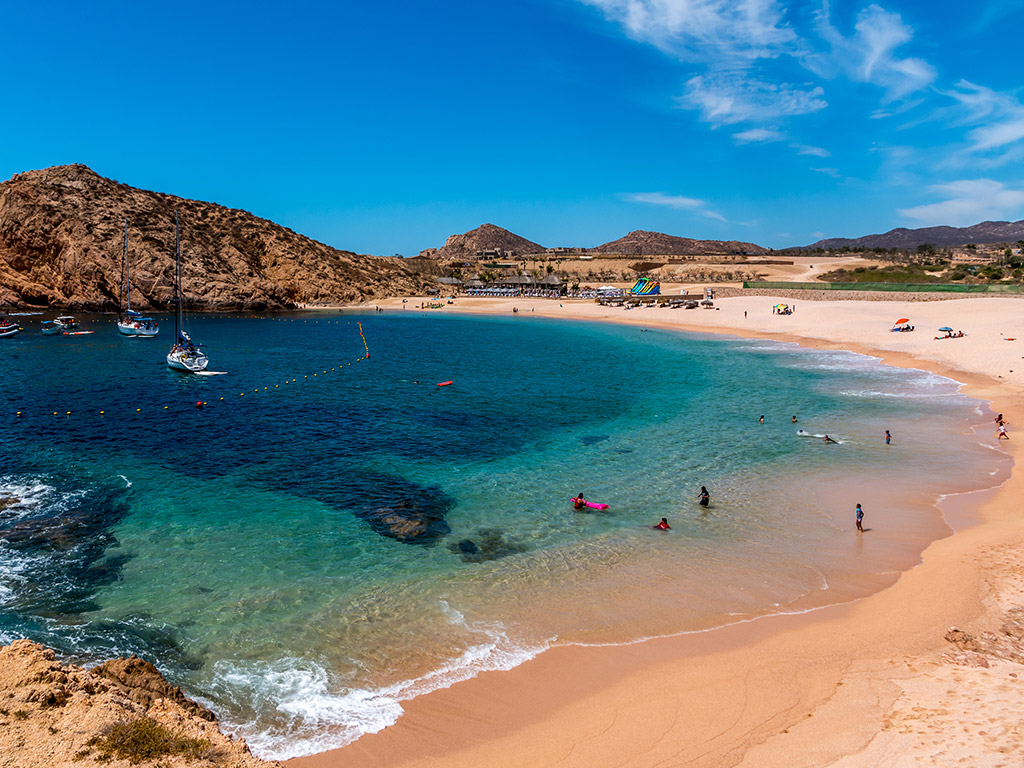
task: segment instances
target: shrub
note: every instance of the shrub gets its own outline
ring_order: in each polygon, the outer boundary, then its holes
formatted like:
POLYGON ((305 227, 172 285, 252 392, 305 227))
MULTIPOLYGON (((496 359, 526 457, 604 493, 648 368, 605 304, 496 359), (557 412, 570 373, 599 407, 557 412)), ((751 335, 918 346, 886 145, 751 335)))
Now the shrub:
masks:
POLYGON ((108 760, 112 758, 123 759, 132 764, 167 756, 181 755, 190 759, 198 759, 208 754, 211 747, 210 741, 186 737, 175 733, 149 717, 143 717, 129 722, 116 724, 101 738, 94 741, 100 758, 108 760))

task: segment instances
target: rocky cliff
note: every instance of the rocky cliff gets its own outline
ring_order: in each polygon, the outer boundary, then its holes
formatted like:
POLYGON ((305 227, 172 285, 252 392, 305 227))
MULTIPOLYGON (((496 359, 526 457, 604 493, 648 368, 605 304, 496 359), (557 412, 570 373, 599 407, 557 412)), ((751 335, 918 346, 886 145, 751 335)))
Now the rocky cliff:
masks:
POLYGON ((737 241, 699 240, 646 231, 634 231, 621 238, 590 249, 593 253, 633 255, 678 255, 693 256, 716 255, 761 255, 769 253, 768 249, 752 243, 737 241))
POLYGON ((488 223, 468 232, 449 236, 443 248, 423 251, 420 255, 438 259, 465 260, 478 259, 477 253, 499 249, 505 253, 520 256, 545 252, 544 247, 500 227, 488 223))
POLYGON ((55 768, 103 764, 110 768, 123 768, 140 763, 177 768, 279 768, 281 764, 265 762, 251 755, 244 741, 234 740, 219 731, 213 714, 168 683, 151 664, 136 658, 112 660, 92 671, 55 661, 54 652, 28 640, 19 640, 0 649, 0 768, 55 768))
POLYGON ((242 210, 138 189, 100 176, 84 165, 69 165, 22 173, 0 184, 0 305, 99 310, 116 309, 122 260, 123 220, 128 219, 133 306, 140 309, 167 308, 173 300, 175 211, 180 214, 184 289, 190 307, 221 309, 289 308, 301 304, 339 303, 421 292, 430 282, 407 268, 400 259, 372 257, 338 250, 242 210))

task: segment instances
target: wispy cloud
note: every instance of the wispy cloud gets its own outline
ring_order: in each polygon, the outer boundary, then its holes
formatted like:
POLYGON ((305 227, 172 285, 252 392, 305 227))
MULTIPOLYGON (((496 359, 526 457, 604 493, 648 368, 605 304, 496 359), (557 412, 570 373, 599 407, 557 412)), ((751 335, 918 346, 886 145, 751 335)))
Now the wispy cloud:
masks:
POLYGON ((659 192, 651 193, 636 193, 625 195, 625 199, 632 202, 667 207, 679 210, 688 210, 705 217, 725 222, 728 220, 719 213, 709 209, 705 201, 699 199, 676 195, 669 195, 659 192))
POLYGON ((795 149, 800 155, 807 155, 825 158, 831 155, 829 151, 823 148, 809 145, 791 144, 791 148, 795 149))
POLYGON ((939 225, 968 226, 987 220, 1017 219, 1024 216, 1024 190, 1009 188, 1000 182, 989 179, 961 180, 929 187, 929 192, 947 198, 941 201, 900 210, 901 215, 923 225, 939 225))
POLYGON ((733 134, 733 138, 736 142, 741 144, 750 143, 768 143, 782 140, 784 136, 781 132, 774 130, 759 128, 755 128, 733 134))
POLYGON ((910 57, 902 58, 896 55, 896 50, 913 40, 913 29, 903 22, 901 16, 873 4, 862 10, 858 15, 853 35, 845 36, 830 22, 828 2, 817 16, 818 33, 831 47, 829 54, 813 54, 806 57, 807 66, 823 76, 830 77, 841 73, 855 81, 874 84, 885 89, 888 99, 897 99, 930 85, 938 77, 935 68, 923 59, 910 57))
POLYGON ((711 56, 750 60, 777 55, 797 42, 797 35, 786 23, 781 5, 773 0, 580 0, 585 3, 600 9, 606 18, 621 25, 633 39, 654 45, 665 52, 689 61, 706 60, 711 56))
POLYGON ((830 176, 834 178, 839 178, 840 176, 839 170, 835 168, 821 167, 816 168, 811 168, 810 170, 830 176))
POLYGON ((985 152, 1001 149, 1024 139, 1024 107, 1015 96, 990 89, 961 79, 947 94, 957 102, 962 111, 961 120, 963 124, 976 124, 968 133, 971 152, 985 152))
POLYGON ((769 122, 782 117, 812 113, 826 107, 823 88, 819 87, 802 90, 786 84, 777 84, 761 81, 735 73, 721 73, 696 76, 687 81, 684 96, 679 99, 680 108, 698 110, 704 120, 716 126, 747 122, 769 122))

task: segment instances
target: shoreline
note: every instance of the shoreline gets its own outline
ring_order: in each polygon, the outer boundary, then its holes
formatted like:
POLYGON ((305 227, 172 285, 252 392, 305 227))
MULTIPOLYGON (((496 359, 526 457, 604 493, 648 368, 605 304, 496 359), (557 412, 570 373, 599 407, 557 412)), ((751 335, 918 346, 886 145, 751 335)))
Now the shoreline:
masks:
MULTIPOLYGON (((979 556, 984 550, 1020 547, 1024 523, 1013 518, 1014 498, 1023 488, 1017 467, 1001 486, 986 491, 966 530, 947 522, 954 534, 930 543, 917 566, 900 574, 895 584, 867 597, 797 613, 768 615, 748 622, 620 646, 559 646, 508 672, 491 672, 403 703, 405 714, 392 726, 342 748, 287 762, 295 768, 371 765, 532 765, 559 762, 571 765, 651 765, 665 762, 690 765, 827 765, 846 756, 842 766, 876 765, 881 742, 888 748, 903 735, 883 726, 888 712, 905 692, 900 682, 922 682, 914 664, 939 664, 935 657, 953 648, 942 638, 951 623, 979 632, 999 624, 998 610, 982 602, 984 592, 999 592, 988 582, 979 556)), ((520 307, 520 319, 558 317, 792 342, 805 347, 857 351, 898 367, 925 370, 958 381, 967 395, 992 403, 1015 425, 1024 417, 1024 378, 1001 359, 977 359, 982 344, 940 347, 929 358, 920 353, 927 334, 821 338, 836 330, 813 316, 836 305, 826 302, 800 316, 770 316, 775 328, 764 328, 771 297, 719 299, 726 311, 647 309, 627 312, 594 304, 534 299, 461 299, 441 312, 500 315, 520 307), (753 328, 742 326, 739 312, 758 312, 753 328), (913 340, 910 350, 888 348, 913 340)), ((919 315, 949 310, 902 302, 870 302, 870 309, 855 307, 863 326, 904 310, 919 315)), ((996 317, 1009 331, 1002 338, 1024 336, 1024 322, 996 317)), ((995 720, 1014 717, 1012 709, 988 714, 995 720)), ((981 306, 968 314, 994 314, 991 306, 981 306)), ((403 310, 399 299, 381 305, 403 310)))

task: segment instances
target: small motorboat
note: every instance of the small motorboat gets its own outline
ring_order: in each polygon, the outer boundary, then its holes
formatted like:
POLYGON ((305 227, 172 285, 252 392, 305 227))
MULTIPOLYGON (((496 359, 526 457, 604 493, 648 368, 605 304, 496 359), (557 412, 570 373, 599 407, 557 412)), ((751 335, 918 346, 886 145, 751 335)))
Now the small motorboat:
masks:
POLYGON ((70 333, 79 330, 79 323, 75 317, 71 316, 59 316, 53 321, 54 325, 58 326, 61 333, 70 333))
POLYGON ((0 338, 12 337, 22 330, 21 326, 8 318, 0 318, 0 338))

